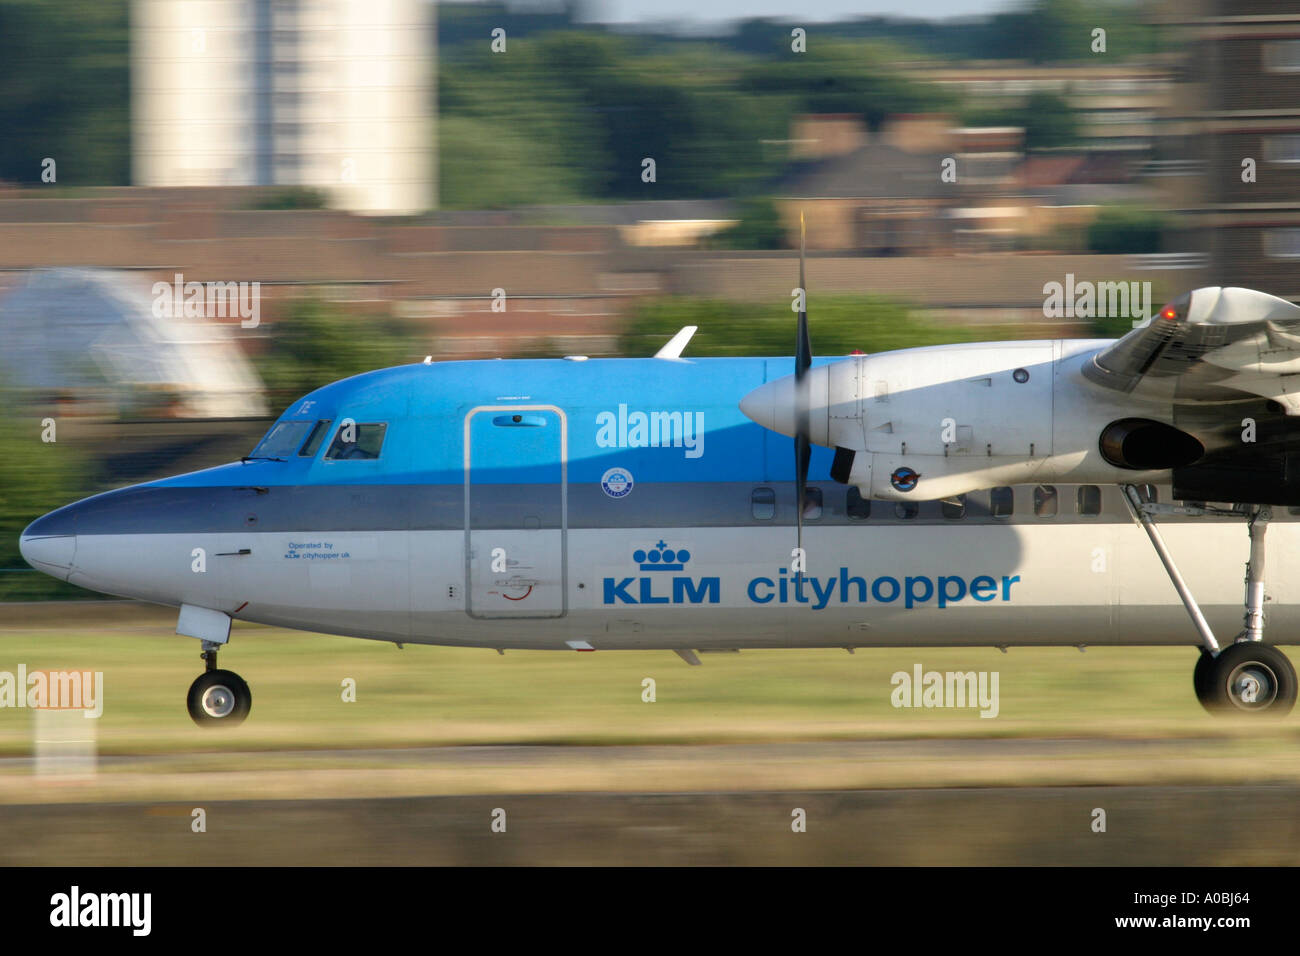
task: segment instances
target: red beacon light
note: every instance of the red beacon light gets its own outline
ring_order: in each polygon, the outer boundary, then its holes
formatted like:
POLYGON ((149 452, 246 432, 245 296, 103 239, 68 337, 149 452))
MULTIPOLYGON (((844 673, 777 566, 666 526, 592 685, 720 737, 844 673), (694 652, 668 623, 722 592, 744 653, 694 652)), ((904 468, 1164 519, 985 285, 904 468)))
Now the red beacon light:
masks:
POLYGON ((1166 306, 1161 312, 1161 317, 1167 320, 1175 320, 1177 316, 1176 310, 1170 306, 1166 306))

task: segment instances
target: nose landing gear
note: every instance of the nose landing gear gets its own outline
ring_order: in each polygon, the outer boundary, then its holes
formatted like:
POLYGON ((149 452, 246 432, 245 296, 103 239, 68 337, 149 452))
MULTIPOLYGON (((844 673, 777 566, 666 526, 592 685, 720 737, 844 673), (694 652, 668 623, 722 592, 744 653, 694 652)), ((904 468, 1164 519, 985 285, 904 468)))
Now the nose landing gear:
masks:
POLYGON ((251 708, 251 692, 246 682, 234 672, 217 668, 217 652, 219 645, 204 640, 201 657, 205 662, 205 671, 192 684, 188 692, 187 705, 190 716, 200 727, 235 726, 243 722, 251 708))

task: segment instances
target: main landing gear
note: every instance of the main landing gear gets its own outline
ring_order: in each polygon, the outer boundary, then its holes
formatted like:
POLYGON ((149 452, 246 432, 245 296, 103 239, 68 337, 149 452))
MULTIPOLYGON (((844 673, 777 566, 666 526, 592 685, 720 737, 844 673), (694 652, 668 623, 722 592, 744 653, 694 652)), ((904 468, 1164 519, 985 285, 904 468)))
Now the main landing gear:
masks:
POLYGON ((217 652, 220 645, 209 641, 203 641, 201 658, 205 661, 205 672, 194 681, 188 692, 187 707, 191 717, 200 727, 235 726, 243 722, 251 708, 251 692, 246 682, 234 672, 217 669, 217 652))
POLYGON ((1288 657, 1274 646, 1263 644, 1265 536, 1272 511, 1266 506, 1237 506, 1229 511, 1201 506, 1170 506, 1143 501, 1135 486, 1127 485, 1122 488, 1131 510, 1142 524, 1201 637, 1202 649, 1192 677, 1197 700, 1211 713, 1238 713, 1281 717, 1290 712, 1297 699, 1297 674, 1288 657), (1244 628, 1231 645, 1222 649, 1172 559, 1152 516, 1159 513, 1195 515, 1232 514, 1247 517, 1251 554, 1247 564, 1244 628))

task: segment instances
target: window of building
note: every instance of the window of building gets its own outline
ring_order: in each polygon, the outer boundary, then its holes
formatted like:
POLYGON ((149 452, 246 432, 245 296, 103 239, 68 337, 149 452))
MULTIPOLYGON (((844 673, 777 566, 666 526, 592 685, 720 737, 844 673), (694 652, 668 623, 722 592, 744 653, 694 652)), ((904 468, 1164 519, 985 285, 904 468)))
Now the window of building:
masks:
POLYGON ((1037 517, 1044 518, 1057 516, 1059 508, 1059 496, 1055 486, 1039 485, 1034 490, 1034 512, 1037 517))
POLYGON ((1267 41, 1262 44, 1262 58, 1264 70, 1271 72, 1300 72, 1300 40, 1289 39, 1267 41))
POLYGON ((1264 136, 1262 140, 1262 151, 1265 161, 1273 163, 1288 164, 1295 164, 1300 163, 1300 134, 1278 134, 1264 136))
POLYGON ((1263 230, 1263 248, 1265 255, 1271 258, 1300 258, 1300 228, 1294 227, 1281 227, 1263 230))
POLYGON ((775 515, 775 493, 773 489, 760 487, 753 490, 751 497, 751 508, 753 518, 759 520, 772 520, 775 515))
POLYGON ((999 486, 992 489, 990 493, 990 512, 995 517, 1008 517, 1012 515, 1014 510, 1014 490, 1008 486, 999 486))
POLYGON ((1080 485, 1077 491, 1077 511, 1080 516, 1098 516, 1101 512, 1101 490, 1099 486, 1091 485, 1080 485))
POLYGON ((954 520, 963 518, 966 513, 966 496, 962 494, 954 497, 941 500, 941 510, 942 516, 946 519, 954 520))
POLYGON ((343 422, 325 456, 325 460, 373 460, 379 458, 386 432, 387 425, 383 423, 357 423, 343 422))
POLYGON ((808 521, 822 518, 823 508, 823 491, 819 488, 810 486, 805 488, 803 507, 803 518, 808 521))
POLYGON ((846 513, 850 519, 859 520, 864 520, 870 517, 871 511, 871 500, 863 498, 858 488, 855 486, 848 489, 846 497, 846 513))
POLYGON ((919 505, 914 502, 897 502, 895 506, 895 513, 897 518, 907 520, 916 518, 919 513, 919 505))
POLYGON ((298 453, 301 457, 314 457, 319 449, 329 431, 331 420, 319 420, 314 425, 298 453))

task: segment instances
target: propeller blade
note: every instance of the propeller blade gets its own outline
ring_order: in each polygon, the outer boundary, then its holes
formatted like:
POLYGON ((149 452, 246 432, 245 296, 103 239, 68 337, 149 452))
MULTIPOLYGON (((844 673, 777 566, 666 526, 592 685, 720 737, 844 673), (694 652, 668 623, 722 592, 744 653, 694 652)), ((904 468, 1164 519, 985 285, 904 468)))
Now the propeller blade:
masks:
MULTIPOLYGON (((799 287, 801 295, 801 307, 798 316, 795 362, 795 399, 796 403, 795 426, 796 507, 797 519, 797 546, 802 557, 802 542, 803 518, 806 499, 806 486, 811 454, 809 412, 809 384, 805 375, 811 364, 811 348, 807 317, 807 290, 805 282, 805 225, 803 212, 801 210, 800 225, 799 287)), ((802 572, 796 572, 797 580, 802 572)))
MULTIPOLYGON (((806 484, 811 454, 810 442, 806 434, 801 434, 796 435, 795 442, 796 468, 797 546, 802 549, 803 518, 806 499, 806 484)), ((797 577, 802 572, 796 572, 797 577)))
POLYGON ((803 214, 801 211, 801 226, 799 272, 799 288, 801 292, 801 308, 799 313, 797 330, 795 374, 797 381, 802 381, 807 370, 811 364, 811 349, 807 318, 807 288, 805 282, 805 235, 803 214))

